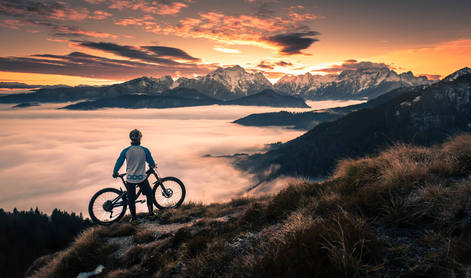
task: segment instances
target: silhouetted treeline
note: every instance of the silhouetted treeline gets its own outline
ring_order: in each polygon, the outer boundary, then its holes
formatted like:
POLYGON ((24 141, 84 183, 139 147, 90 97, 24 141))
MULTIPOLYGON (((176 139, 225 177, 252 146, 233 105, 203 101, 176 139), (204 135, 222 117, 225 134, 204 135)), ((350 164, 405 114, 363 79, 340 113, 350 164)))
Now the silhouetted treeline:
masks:
POLYGON ((58 251, 66 247, 80 231, 92 225, 92 221, 83 218, 82 214, 69 213, 55 209, 50 217, 46 214, 40 212, 38 208, 27 211, 19 211, 15 208, 12 212, 6 212, 0 208, 0 277, 23 277, 26 270, 32 264, 34 260, 41 256, 58 251))

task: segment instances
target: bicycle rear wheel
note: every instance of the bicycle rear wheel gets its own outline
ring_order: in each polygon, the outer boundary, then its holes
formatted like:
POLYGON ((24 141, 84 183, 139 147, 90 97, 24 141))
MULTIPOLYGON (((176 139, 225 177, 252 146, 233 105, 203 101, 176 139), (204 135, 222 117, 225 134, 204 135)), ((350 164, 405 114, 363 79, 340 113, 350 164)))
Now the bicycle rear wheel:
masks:
POLYGON ((164 209, 175 208, 179 207, 183 202, 185 198, 186 192, 184 185, 178 178, 172 177, 166 177, 162 179, 161 178, 162 184, 156 183, 153 189, 154 197, 154 205, 158 208, 164 210, 164 209))
POLYGON ((103 225, 109 225, 120 220, 124 215, 128 206, 123 202, 123 200, 121 196, 122 192, 114 188, 106 188, 99 191, 94 195, 90 201, 89 206, 89 214, 91 218, 95 223, 103 225))

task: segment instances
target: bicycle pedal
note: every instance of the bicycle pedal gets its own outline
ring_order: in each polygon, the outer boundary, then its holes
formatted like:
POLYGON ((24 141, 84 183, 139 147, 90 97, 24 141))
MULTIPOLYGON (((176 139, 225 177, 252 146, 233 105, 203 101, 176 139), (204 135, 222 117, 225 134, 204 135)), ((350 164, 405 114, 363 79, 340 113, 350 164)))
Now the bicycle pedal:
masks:
POLYGON ((144 201, 146 200, 139 200, 135 202, 137 203, 141 203, 141 204, 146 202, 144 201))

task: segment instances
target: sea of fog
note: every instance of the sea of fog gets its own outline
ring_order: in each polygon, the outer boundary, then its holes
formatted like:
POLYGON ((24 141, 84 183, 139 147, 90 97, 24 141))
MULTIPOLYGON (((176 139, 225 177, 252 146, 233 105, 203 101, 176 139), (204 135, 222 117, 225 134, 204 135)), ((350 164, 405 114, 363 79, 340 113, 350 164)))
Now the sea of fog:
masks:
MULTIPOLYGON (((137 110, 111 109, 92 111, 77 111, 57 110, 65 104, 52 104, 20 109, 4 104, 0 105, 0 208, 10 212, 16 207, 19 211, 37 207, 49 215, 55 207, 70 212, 82 213, 87 216, 88 203, 93 194, 102 188, 122 186, 120 179, 112 179, 112 169, 121 151, 129 145, 128 133, 136 127, 143 132, 142 145, 150 150, 162 176, 175 176, 183 181, 187 189, 187 200, 207 203, 225 201, 242 194, 259 181, 254 176, 231 167, 231 158, 214 157, 224 155, 263 152, 268 143, 285 142, 299 136, 304 132, 277 127, 246 127, 231 123, 235 119, 254 113, 274 112, 283 110, 301 112, 324 108, 354 104, 359 102, 322 101, 307 103, 313 108, 301 109, 261 107, 216 106, 164 109, 141 109, 137 110), (212 157, 203 157, 209 153, 212 157)), ((276 193, 288 183, 284 177, 267 185, 264 193, 276 193)), ((141 205, 137 211, 145 211, 141 205)), ((120 172, 126 171, 124 165, 120 172)))

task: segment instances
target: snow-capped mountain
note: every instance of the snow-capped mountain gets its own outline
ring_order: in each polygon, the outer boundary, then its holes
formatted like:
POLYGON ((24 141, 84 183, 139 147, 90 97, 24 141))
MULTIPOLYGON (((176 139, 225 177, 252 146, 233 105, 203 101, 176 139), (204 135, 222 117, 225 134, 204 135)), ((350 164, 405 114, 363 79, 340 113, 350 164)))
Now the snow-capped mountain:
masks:
POLYGON ((461 76, 467 74, 471 73, 471 69, 469 67, 465 67, 455 72, 441 80, 443 82, 450 82, 455 80, 461 76))
POLYGON ((293 76, 285 76, 275 83, 274 88, 279 91, 292 95, 298 95, 308 99, 318 100, 321 99, 346 99, 373 98, 392 90, 401 87, 409 87, 432 84, 435 81, 429 80, 424 76, 416 77, 410 71, 406 73, 398 74, 394 71, 387 68, 371 68, 367 69, 346 70, 338 75, 333 74, 324 76, 307 73, 303 75, 293 76))
POLYGON ((144 76, 123 83, 110 86, 104 93, 103 96, 105 98, 116 97, 121 95, 130 94, 144 94, 155 95, 159 94, 168 89, 173 85, 173 79, 169 76, 163 76, 159 78, 156 78, 144 76))
POLYGON ((239 66, 237 65, 233 67, 220 68, 204 76, 200 76, 193 79, 185 78, 179 78, 172 87, 195 89, 209 96, 225 100, 229 100, 251 95, 258 93, 266 89, 271 89, 273 86, 267 78, 261 73, 249 73, 239 66))

